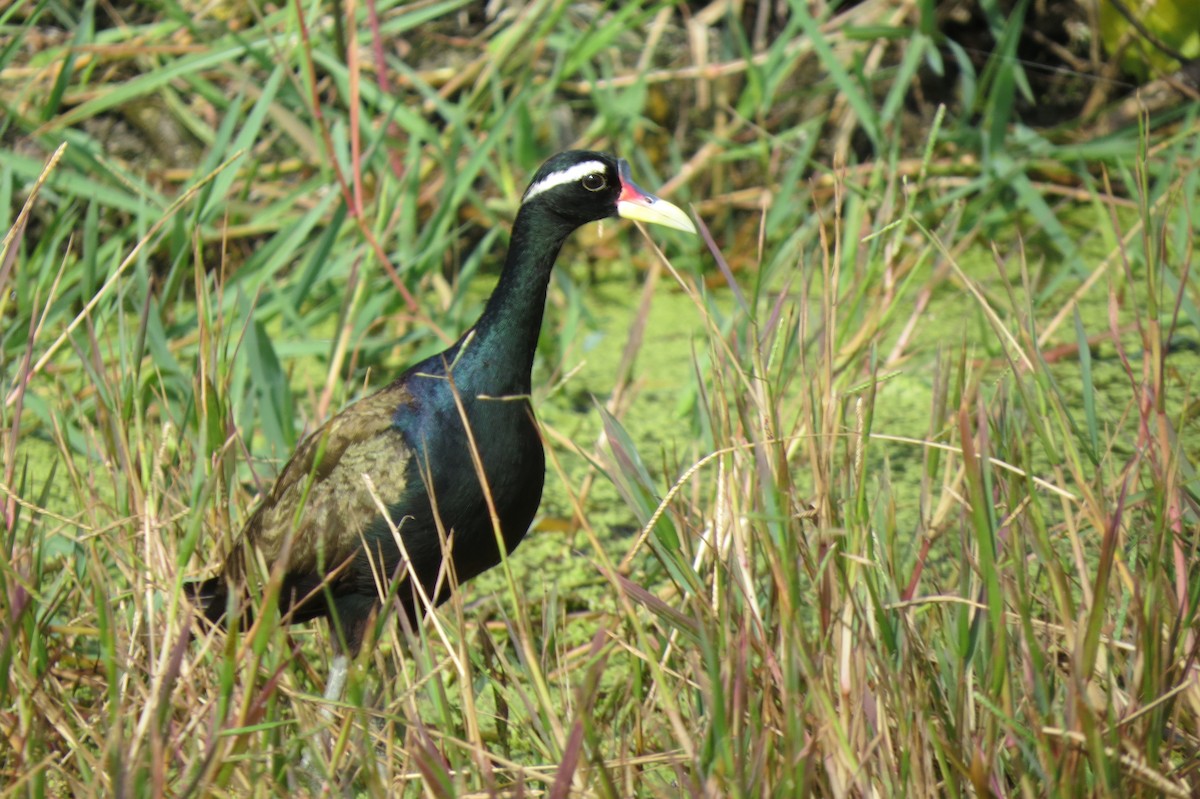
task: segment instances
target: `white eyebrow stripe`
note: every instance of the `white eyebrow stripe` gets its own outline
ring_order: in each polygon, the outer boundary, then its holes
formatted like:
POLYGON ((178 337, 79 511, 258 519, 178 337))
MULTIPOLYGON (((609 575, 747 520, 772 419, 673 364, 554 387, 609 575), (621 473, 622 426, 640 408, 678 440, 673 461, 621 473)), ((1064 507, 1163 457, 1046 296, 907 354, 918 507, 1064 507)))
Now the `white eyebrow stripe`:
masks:
POLYGON ((586 161, 552 173, 535 184, 531 185, 522 199, 522 203, 526 202, 540 194, 560 185, 577 181, 586 175, 597 172, 602 174, 606 173, 606 165, 600 161, 586 161))

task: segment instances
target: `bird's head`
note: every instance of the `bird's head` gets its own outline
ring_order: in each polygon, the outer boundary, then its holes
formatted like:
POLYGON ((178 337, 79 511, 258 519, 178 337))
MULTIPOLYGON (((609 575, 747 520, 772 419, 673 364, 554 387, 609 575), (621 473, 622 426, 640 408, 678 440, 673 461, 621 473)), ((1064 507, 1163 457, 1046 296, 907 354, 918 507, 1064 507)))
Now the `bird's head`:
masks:
POLYGON ((682 209, 643 190, 632 180, 628 163, 609 154, 591 151, 567 151, 551 157, 536 173, 522 199, 522 208, 542 207, 576 226, 600 219, 616 216, 664 226, 696 234, 696 228, 682 209))

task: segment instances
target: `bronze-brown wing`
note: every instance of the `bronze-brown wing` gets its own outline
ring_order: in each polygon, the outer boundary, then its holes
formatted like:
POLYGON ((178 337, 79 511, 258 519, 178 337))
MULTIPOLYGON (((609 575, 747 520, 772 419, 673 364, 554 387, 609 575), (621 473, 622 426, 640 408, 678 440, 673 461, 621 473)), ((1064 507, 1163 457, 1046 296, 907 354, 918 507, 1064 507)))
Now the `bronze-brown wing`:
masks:
POLYGON ((392 386, 348 406, 302 442, 277 479, 270 492, 246 523, 239 545, 242 551, 227 560, 226 578, 237 580, 256 550, 270 568, 277 567, 280 557, 286 557, 285 573, 333 570, 361 546, 361 536, 380 513, 363 476, 368 474, 382 503, 394 502, 403 494, 410 450, 392 421, 398 409, 411 403, 411 396, 403 387, 392 386))

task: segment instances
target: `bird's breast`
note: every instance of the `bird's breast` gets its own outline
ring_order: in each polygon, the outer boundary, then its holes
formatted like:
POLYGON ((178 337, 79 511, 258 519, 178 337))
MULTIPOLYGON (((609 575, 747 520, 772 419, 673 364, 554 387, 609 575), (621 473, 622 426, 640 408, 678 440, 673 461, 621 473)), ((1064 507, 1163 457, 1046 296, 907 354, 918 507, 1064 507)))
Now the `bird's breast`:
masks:
MULTIPOLYGON (((406 523, 415 547, 437 546, 436 528, 452 531, 455 566, 460 580, 468 579, 498 563, 499 557, 491 512, 498 518, 506 549, 510 553, 525 535, 538 509, 544 482, 544 451, 527 398, 472 395, 459 391, 457 400, 425 404, 417 426, 411 414, 398 422, 409 426, 405 432, 414 452, 412 486, 425 493, 425 498, 411 497, 404 504, 411 518, 406 523)), ((428 552, 430 567, 440 559, 440 552, 428 552)))

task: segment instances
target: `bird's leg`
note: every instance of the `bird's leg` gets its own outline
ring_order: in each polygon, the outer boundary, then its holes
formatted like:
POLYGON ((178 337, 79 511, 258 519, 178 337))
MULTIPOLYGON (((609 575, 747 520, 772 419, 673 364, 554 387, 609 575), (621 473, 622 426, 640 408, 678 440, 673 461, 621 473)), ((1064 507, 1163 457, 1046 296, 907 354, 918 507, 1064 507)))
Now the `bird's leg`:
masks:
POLYGON ((322 712, 328 720, 332 718, 331 704, 340 701, 347 681, 350 661, 349 656, 345 653, 339 653, 332 660, 326 687, 323 697, 325 705, 322 712))
MULTIPOLYGON (((350 656, 341 651, 332 660, 324 693, 320 715, 328 722, 332 722, 334 717, 332 705, 341 700, 347 682, 350 663, 350 656)), ((327 732, 318 736, 305 747, 302 756, 300 766, 302 774, 312 790, 317 791, 325 782, 315 763, 315 751, 318 746, 325 750, 324 754, 328 754, 330 738, 327 732)))

